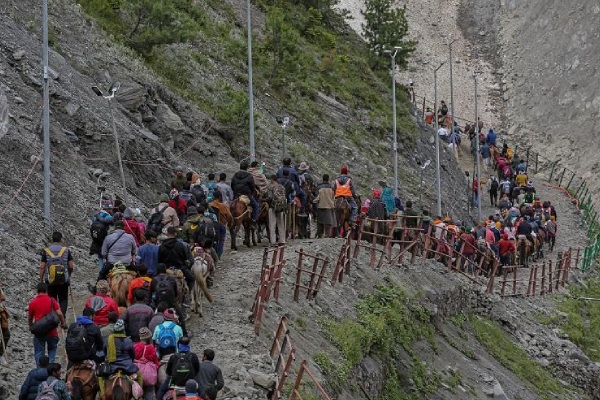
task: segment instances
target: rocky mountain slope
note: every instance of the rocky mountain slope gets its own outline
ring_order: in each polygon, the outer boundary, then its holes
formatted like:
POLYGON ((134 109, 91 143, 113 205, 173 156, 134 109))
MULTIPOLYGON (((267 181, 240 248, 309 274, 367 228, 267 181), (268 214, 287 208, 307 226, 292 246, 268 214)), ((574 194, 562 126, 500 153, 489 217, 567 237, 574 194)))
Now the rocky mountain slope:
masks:
MULTIPOLYGON (((116 33, 103 31, 101 23, 72 0, 50 1, 51 41, 51 111, 53 224, 66 234, 66 242, 72 247, 78 267, 74 287, 76 303, 85 297, 85 283, 95 278, 95 263, 87 254, 89 216, 99 200, 95 180, 89 170, 98 169, 111 173, 106 183, 108 191, 121 194, 107 104, 90 90, 95 83, 105 89, 113 81, 122 81, 115 112, 128 188, 127 198, 138 207, 150 206, 169 181, 173 166, 180 164, 207 173, 212 171, 232 173, 246 153, 246 129, 243 124, 244 62, 240 53, 216 53, 217 42, 202 42, 206 45, 198 51, 197 43, 167 47, 168 63, 151 65, 116 39, 116 33), (179 76, 201 96, 194 97, 173 82, 179 76), (191 71, 168 69, 173 66, 192 65, 191 71), (239 119, 239 126, 227 122, 228 118, 239 119), (223 102, 214 99, 227 92, 223 102)), ((13 317, 13 342, 10 347, 10 369, 0 365, 0 398, 12 398, 32 362, 31 336, 26 332, 26 303, 32 297, 40 250, 49 232, 42 219, 40 56, 40 15, 38 2, 9 0, 0 3, 0 126, 0 149, 4 162, 0 168, 0 278, 9 299, 8 307, 13 317)), ((384 107, 391 104, 387 83, 370 74, 365 80, 380 91, 376 104, 384 106, 375 113, 359 89, 349 94, 336 86, 320 87, 309 100, 296 94, 314 87, 289 87, 285 98, 266 81, 258 81, 256 93, 258 157, 271 169, 277 165, 281 152, 280 132, 274 117, 289 110, 294 126, 288 131, 290 152, 298 161, 307 160, 316 172, 333 174, 346 162, 361 185, 363 193, 382 179, 390 180, 389 125, 384 107)), ((513 340, 522 340, 522 346, 542 364, 572 368, 579 360, 563 347, 555 332, 540 326, 532 315, 547 307, 515 300, 513 304, 479 299, 479 293, 432 262, 379 274, 364 268, 365 258, 356 263, 356 273, 348 286, 327 287, 313 306, 298 306, 289 299, 290 276, 286 276, 286 293, 280 305, 269 305, 265 332, 273 328, 282 314, 289 314, 304 356, 312 359, 320 350, 335 360, 339 354, 322 325, 316 324, 320 319, 343 316, 355 318, 357 297, 389 279, 414 293, 425 292, 429 300, 422 302, 432 311, 449 303, 464 304, 464 311, 484 312, 509 327, 513 340), (552 346, 531 342, 536 334, 552 346)), ((247 372, 252 367, 267 371, 270 365, 264 354, 269 344, 268 335, 255 339, 245 319, 259 274, 261 252, 254 249, 231 255, 217 274, 216 303, 208 308, 209 321, 192 320, 193 330, 200 339, 193 345, 217 347, 219 364, 223 366, 230 391, 224 396, 258 398, 265 393, 254 388, 247 372)), ((405 388, 429 390, 431 398, 480 398, 493 395, 497 382, 510 398, 539 399, 530 385, 516 377, 475 341, 475 329, 459 320, 441 322, 434 341, 417 344, 426 366, 417 377, 440 384, 431 386, 410 376, 411 359, 403 359, 399 369, 407 379, 405 388), (460 340, 468 347, 458 351, 453 344, 460 340)), ((419 49, 408 73, 401 76, 415 79, 417 90, 432 99, 430 55, 442 61, 446 47, 436 39, 438 30, 450 31, 454 39, 462 31, 438 10, 447 6, 448 15, 457 15, 457 1, 432 1, 419 8, 411 3, 411 12, 436 17, 427 23, 411 21, 423 44, 431 49, 419 49)), ((423 127, 419 118, 401 101, 402 121, 411 123, 401 126, 401 194, 404 199, 417 197, 420 180, 418 162, 434 158, 431 132, 423 127)), ((488 92, 486 87, 497 84, 497 61, 472 60, 473 55, 492 54, 494 46, 478 43, 456 42, 456 64, 475 66, 485 71, 481 94, 485 118, 493 123, 501 118, 492 113, 501 107, 498 88, 488 92)), ((443 209, 460 218, 464 218, 464 179, 454 158, 442 150, 443 209)), ((210 15, 230 28, 229 44, 243 42, 245 27, 244 1, 223 2, 224 16, 211 6, 210 15)), ((470 71, 456 67, 457 115, 470 115, 470 71)), ((305 247, 335 259, 340 241, 294 243, 287 253, 292 263, 292 250, 305 247)), ((578 215, 571 210, 564 237, 581 244, 578 215)), ((381 395, 383 374, 379 375, 368 394, 343 388, 345 399, 381 395)), ((425 170, 424 205, 434 205, 434 169, 425 170)), ((264 35, 265 16, 260 8, 253 8, 258 42, 264 35)), ((348 29, 338 36, 347 39, 342 50, 350 55, 359 38, 348 29)), ((562 375, 568 392, 579 398, 570 384, 580 386, 577 376, 562 375)), ((549 190, 548 195, 566 211, 570 203, 549 190)), ((375 374, 384 366, 367 359, 363 366, 375 374)), ((447 76, 440 78, 442 97, 449 98, 447 76)), ((476 31, 478 37, 491 38, 492 30, 476 31)))

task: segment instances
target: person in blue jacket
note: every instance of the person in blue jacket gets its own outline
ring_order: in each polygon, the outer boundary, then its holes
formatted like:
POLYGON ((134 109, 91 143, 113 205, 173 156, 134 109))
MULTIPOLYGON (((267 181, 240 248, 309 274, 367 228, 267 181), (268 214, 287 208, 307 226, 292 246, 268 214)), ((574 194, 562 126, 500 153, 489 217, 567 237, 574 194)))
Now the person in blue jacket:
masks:
POLYGON ((39 360, 39 366, 31 370, 28 374, 24 382, 21 387, 19 396, 19 400, 35 400, 37 396, 38 392, 39 385, 47 380, 48 376, 47 368, 49 363, 49 359, 47 355, 42 355, 39 360))

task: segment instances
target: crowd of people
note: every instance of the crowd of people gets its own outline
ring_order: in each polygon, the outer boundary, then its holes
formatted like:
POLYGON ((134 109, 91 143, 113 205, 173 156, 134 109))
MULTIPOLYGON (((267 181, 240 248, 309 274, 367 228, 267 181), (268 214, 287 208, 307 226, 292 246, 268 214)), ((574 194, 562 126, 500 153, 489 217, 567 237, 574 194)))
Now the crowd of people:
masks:
MULTIPOLYGON (((178 167, 167 191, 158 197, 158 202, 146 219, 140 210, 130 207, 118 198, 102 196, 102 207, 94 213, 90 230, 91 241, 90 252, 97 260, 98 274, 96 284, 88 285, 92 294, 86 300, 81 314, 67 327, 71 282, 76 271, 75 261, 60 232, 54 232, 50 242, 41 254, 37 295, 28 305, 28 324, 33 336, 35 368, 30 372, 21 388, 19 400, 32 400, 51 392, 59 399, 70 399, 73 385, 62 380, 62 366, 56 362, 59 339, 63 335, 67 371, 75 365, 86 365, 97 374, 100 392, 104 393, 106 380, 119 371, 131 377, 131 385, 139 388, 139 399, 169 398, 169 387, 180 387, 190 398, 214 399, 224 384, 221 370, 213 362, 216 352, 206 348, 200 358, 191 349, 191 335, 186 326, 187 312, 196 278, 191 267, 201 258, 208 266, 207 286, 211 286, 213 273, 223 254, 228 230, 234 225, 233 202, 245 197, 252 224, 257 225, 262 204, 266 204, 270 245, 284 245, 289 234, 288 215, 291 204, 296 204, 298 218, 313 217, 317 225, 316 237, 336 236, 339 231, 338 202, 343 199, 350 209, 350 221, 354 223, 365 217, 380 220, 404 216, 406 228, 415 228, 418 220, 423 232, 432 232, 437 240, 444 240, 443 232, 455 232, 454 246, 464 247, 464 255, 474 254, 480 241, 484 241, 505 266, 513 262, 516 238, 521 235, 532 242, 541 232, 553 246, 557 231, 556 210, 549 201, 541 202, 527 173, 527 165, 505 144, 499 149, 495 132, 491 129, 484 136, 481 123, 461 129, 452 120, 452 133, 441 134, 451 143, 460 144, 460 133, 467 133, 472 142, 479 140, 485 167, 495 169, 488 179, 473 178, 473 204, 483 201, 482 192, 487 189, 494 212, 483 221, 456 221, 449 216, 431 215, 427 210, 416 210, 409 199, 404 206, 385 183, 362 201, 356 192, 355 183, 346 165, 334 180, 326 173, 318 184, 309 172, 310 167, 305 161, 294 166, 290 158, 286 158, 276 172, 266 176, 260 163, 243 161, 229 183, 226 174, 208 174, 205 182, 201 182, 200 174, 178 167), (124 301, 117 299, 110 283, 122 272, 135 275, 124 288, 124 301), (165 364, 167 379, 159 383, 157 377, 161 362, 165 364)), ((8 313, 2 305, 4 295, 0 287, 0 363, 6 363, 4 353, 10 341, 8 313)), ((442 107, 439 118, 447 120, 447 109, 442 107)))

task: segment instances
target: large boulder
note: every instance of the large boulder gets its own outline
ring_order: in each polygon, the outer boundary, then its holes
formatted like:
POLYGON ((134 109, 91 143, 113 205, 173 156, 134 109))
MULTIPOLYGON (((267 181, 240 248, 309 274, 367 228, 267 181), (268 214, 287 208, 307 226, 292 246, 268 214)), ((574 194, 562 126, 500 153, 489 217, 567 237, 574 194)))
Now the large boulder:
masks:
POLYGON ((126 109, 133 112, 138 111, 139 107, 146 101, 147 95, 147 89, 144 87, 135 83, 130 82, 123 85, 120 89, 116 94, 116 98, 119 103, 123 105, 126 109))

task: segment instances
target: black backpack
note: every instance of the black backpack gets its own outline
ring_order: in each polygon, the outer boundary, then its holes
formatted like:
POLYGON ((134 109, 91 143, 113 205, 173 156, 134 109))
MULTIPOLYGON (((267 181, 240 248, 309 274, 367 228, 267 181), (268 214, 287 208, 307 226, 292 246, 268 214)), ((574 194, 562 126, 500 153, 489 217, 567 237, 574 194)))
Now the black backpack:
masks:
POLYGON ((173 291, 173 287, 170 280, 168 276, 164 275, 160 275, 154 278, 154 280, 156 283, 155 288, 155 292, 159 301, 167 299, 175 299, 175 294, 173 291))
POLYGON ((218 240, 218 230, 217 223, 211 220, 204 219, 199 228, 194 234, 194 239, 195 243, 202 244, 208 239, 212 240, 215 244, 218 240))
POLYGON ((108 233, 108 228, 103 222, 96 220, 91 224, 90 231, 90 235, 93 242, 94 243, 102 247, 103 242, 106 237, 108 233))
POLYGON ((91 349, 91 344, 88 339, 86 327, 81 324, 76 324, 69 332, 65 340, 65 347, 68 359, 72 362, 81 362, 89 358, 88 357, 91 349))
MULTIPOLYGON (((163 215, 166 210, 169 206, 167 205, 160 210, 155 212, 151 215, 147 225, 147 230, 151 230, 156 233, 159 234, 161 233, 164 227, 164 225, 162 221, 163 219, 163 215)), ((157 209, 158 210, 158 206, 157 209)))
POLYGON ((493 180, 491 184, 491 190, 492 192, 496 192, 498 190, 499 184, 497 180, 493 180))
POLYGON ((174 356, 176 358, 173 364, 172 374, 171 379, 171 385, 184 386, 188 379, 194 379, 195 375, 193 369, 191 353, 181 353, 174 356))

